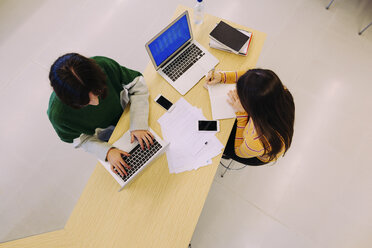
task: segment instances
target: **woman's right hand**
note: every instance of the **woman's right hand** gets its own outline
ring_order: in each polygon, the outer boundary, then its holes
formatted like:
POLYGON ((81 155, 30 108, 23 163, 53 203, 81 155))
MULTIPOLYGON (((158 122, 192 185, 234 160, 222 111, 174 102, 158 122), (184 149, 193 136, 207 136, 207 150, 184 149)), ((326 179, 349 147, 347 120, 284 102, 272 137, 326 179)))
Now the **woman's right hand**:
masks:
POLYGON ((221 74, 219 72, 212 70, 210 71, 209 71, 206 77, 206 85, 213 85, 221 82, 221 74))
POLYGON ((118 171, 121 176, 127 175, 127 173, 124 168, 125 167, 128 169, 132 168, 131 167, 127 165, 124 161, 122 157, 122 155, 126 156, 130 156, 130 154, 116 148, 112 148, 108 151, 107 155, 107 159, 108 161, 111 165, 111 169, 116 175, 115 169, 118 171))

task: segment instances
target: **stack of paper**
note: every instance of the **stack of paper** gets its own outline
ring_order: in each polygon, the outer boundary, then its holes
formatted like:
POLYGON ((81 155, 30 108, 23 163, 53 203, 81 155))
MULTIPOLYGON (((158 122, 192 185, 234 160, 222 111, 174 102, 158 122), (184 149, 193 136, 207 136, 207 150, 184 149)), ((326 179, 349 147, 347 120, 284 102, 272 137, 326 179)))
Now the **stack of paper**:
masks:
POLYGON ((180 98, 175 104, 174 109, 170 112, 166 112, 163 116, 158 119, 162 131, 163 139, 170 142, 169 146, 166 152, 168 163, 170 173, 178 173, 195 169, 212 163, 212 158, 216 156, 222 152, 223 146, 221 142, 217 138, 214 133, 210 133, 198 132, 197 129, 198 120, 204 120, 206 119, 201 110, 189 104, 184 98, 180 98))

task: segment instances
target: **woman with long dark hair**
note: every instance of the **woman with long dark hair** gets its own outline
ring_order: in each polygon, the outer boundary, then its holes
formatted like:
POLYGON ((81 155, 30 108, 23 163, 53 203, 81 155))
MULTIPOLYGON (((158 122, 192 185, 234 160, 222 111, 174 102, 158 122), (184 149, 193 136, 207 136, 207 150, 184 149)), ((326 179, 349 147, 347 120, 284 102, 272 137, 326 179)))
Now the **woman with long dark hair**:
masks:
POLYGON ((236 121, 224 152, 224 156, 238 161, 239 162, 252 165, 262 165, 275 160, 284 155, 291 145, 294 129, 295 107, 292 95, 273 71, 265 69, 252 69, 247 71, 233 72, 210 72, 207 77, 207 84, 212 85, 218 83, 236 83, 236 90, 229 92, 229 104, 233 107, 236 112, 236 121))

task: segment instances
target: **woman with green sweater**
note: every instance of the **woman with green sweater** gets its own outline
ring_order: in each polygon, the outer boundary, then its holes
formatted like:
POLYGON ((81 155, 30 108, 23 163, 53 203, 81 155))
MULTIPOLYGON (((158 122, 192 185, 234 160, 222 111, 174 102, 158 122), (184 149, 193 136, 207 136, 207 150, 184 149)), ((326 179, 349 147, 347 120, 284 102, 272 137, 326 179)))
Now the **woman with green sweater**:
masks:
POLYGON ((148 130, 148 116, 149 112, 148 95, 148 90, 143 77, 139 72, 121 66, 113 60, 105 57, 96 57, 88 58, 76 53, 69 53, 58 58, 51 67, 49 77, 53 92, 50 97, 48 111, 48 116, 57 134, 62 141, 73 144, 75 148, 81 148, 95 155, 100 159, 110 161, 112 171, 116 169, 122 176, 127 173, 123 167, 130 167, 123 161, 122 156, 129 156, 129 154, 114 147, 107 142, 115 126, 119 120, 126 105, 130 102, 130 119, 131 141, 138 140, 143 150, 145 145, 149 148, 153 138, 152 134, 148 130))

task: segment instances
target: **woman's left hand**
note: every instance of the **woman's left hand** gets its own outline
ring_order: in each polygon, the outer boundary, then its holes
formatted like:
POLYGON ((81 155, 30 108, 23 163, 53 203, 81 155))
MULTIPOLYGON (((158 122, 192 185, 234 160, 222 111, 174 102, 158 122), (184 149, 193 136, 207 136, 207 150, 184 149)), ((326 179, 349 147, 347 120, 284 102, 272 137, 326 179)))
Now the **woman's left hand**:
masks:
POLYGON ((236 113, 237 112, 246 112, 246 111, 241 104, 241 103, 236 90, 230 90, 228 94, 229 98, 228 100, 227 98, 227 102, 232 106, 236 113))
POLYGON ((134 130, 132 131, 131 132, 131 143, 133 143, 135 138, 137 139, 143 151, 144 147, 144 142, 149 150, 150 148, 150 144, 153 145, 153 134, 147 130, 134 130))

